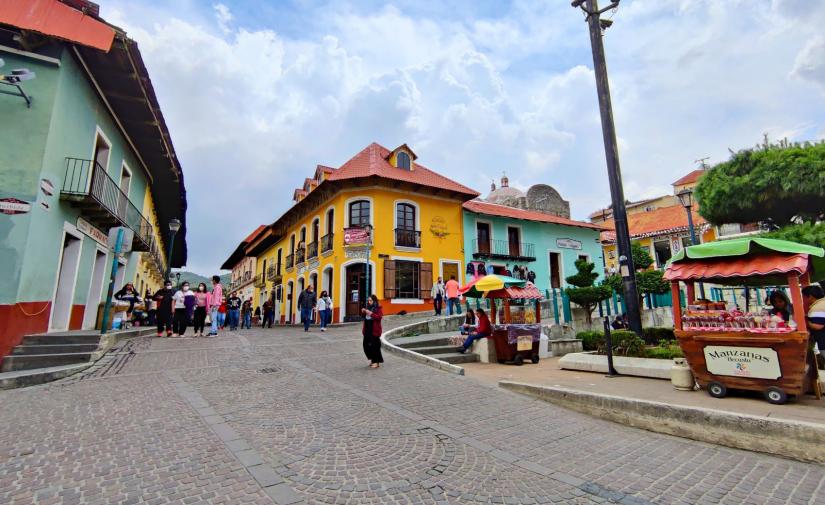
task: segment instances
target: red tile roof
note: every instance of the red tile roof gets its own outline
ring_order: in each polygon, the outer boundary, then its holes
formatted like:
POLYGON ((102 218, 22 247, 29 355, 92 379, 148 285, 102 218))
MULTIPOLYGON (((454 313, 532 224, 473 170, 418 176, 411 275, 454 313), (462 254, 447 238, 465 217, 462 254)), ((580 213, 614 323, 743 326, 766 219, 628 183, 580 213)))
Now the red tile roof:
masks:
POLYGON ((477 197, 479 193, 454 181, 432 171, 417 163, 413 163, 413 170, 400 169, 392 166, 387 160, 390 150, 376 143, 372 143, 332 173, 329 177, 328 181, 334 181, 375 176, 382 178, 402 181, 429 187, 444 189, 465 195, 477 197))
POLYGON ((674 186, 683 185, 695 183, 701 176, 705 171, 702 169, 696 169, 691 172, 683 177, 671 184, 674 186))
POLYGON ((0 24, 4 24, 54 37, 78 44, 95 48, 107 52, 111 49, 115 34, 115 30, 107 24, 63 3, 56 0, 15 0, 0 2, 0 24))
MULTIPOLYGON (((685 208, 680 205, 662 207, 651 211, 628 214, 628 225, 631 237, 636 238, 647 237, 676 232, 688 229, 688 222, 685 208)), ((615 224, 613 219, 609 219, 603 223, 604 227, 610 229, 602 234, 602 241, 615 241, 615 224)), ((697 228, 706 224, 706 220, 700 216, 694 205, 692 212, 694 224, 697 228)))
POLYGON ((581 221, 577 221, 557 216, 546 214, 539 212, 519 209, 497 204, 490 203, 477 200, 471 200, 463 204, 464 209, 475 213, 516 219, 548 223, 586 228, 598 230, 604 229, 601 225, 581 221))
POLYGON ((266 225, 260 225, 241 242, 243 243, 248 243, 256 239, 267 227, 266 225))

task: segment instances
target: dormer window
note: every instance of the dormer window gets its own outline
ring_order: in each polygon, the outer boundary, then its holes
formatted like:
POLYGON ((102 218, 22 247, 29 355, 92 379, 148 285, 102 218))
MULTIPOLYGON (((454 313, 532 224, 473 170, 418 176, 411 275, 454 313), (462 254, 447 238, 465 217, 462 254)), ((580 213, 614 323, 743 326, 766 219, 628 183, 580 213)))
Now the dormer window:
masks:
POLYGON ((410 170, 411 166, 411 162, 409 154, 403 151, 401 151, 396 154, 397 160, 397 167, 406 170, 410 170))

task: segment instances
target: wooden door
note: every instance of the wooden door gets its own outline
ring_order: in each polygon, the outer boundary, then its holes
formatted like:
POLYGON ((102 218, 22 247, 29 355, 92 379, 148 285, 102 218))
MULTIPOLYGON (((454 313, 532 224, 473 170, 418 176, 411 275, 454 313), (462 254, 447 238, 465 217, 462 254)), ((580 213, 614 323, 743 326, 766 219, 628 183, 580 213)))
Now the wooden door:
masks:
POLYGON ((366 304, 366 283, 365 268, 363 264, 355 264, 347 267, 346 274, 345 296, 346 298, 346 317, 351 318, 356 318, 360 316, 360 309, 366 304))
POLYGON ((461 284, 459 273, 458 264, 454 263, 443 263, 443 281, 446 283, 453 275, 457 281, 461 284))
POLYGON ((550 284, 552 288, 561 288, 561 257, 560 253, 554 252, 549 252, 550 272, 550 284))
MULTIPOLYGON (((477 225, 477 243, 478 253, 485 254, 490 254, 491 245, 490 242, 491 242, 490 225, 487 223, 483 223, 479 222, 477 225)), ((450 277, 446 277, 446 270, 445 273, 445 281, 450 277)))
POLYGON ((508 227, 508 236, 509 252, 510 256, 515 257, 521 257, 520 246, 520 236, 519 229, 512 227, 508 227))

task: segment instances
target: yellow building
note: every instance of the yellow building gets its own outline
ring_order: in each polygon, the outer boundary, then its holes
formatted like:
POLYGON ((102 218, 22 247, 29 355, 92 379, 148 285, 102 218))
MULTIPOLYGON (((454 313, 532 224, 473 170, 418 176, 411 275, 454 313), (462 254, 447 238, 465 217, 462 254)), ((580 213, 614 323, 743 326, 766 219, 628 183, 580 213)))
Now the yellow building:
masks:
POLYGON ((141 297, 148 291, 154 294, 163 284, 163 279, 166 269, 166 252, 162 246, 165 242, 159 234, 160 228, 156 210, 150 189, 148 186, 144 196, 143 214, 152 226, 152 241, 149 250, 140 254, 138 264, 132 282, 141 297))
POLYGON ((313 177, 305 180, 304 186, 294 191, 294 205, 246 247, 246 254, 257 257, 256 287, 253 301, 260 306, 268 298, 275 301, 276 321, 294 322, 299 318, 296 304, 299 293, 309 285, 315 286, 317 292, 328 291, 333 300, 335 322, 357 318, 369 292, 377 294, 385 314, 426 310, 431 310, 430 292, 435 278, 455 276, 462 285, 464 268, 462 203, 478 196, 476 192, 415 163, 417 156, 406 144, 392 150, 373 143, 337 169, 319 165, 313 177))

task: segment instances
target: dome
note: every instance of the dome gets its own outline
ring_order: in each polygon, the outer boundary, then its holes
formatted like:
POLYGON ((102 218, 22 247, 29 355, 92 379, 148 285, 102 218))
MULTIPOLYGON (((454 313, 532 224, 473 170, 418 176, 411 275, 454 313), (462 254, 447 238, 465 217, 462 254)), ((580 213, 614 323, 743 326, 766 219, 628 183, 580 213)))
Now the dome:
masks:
POLYGON ((517 200, 526 196, 521 190, 509 186, 509 179, 504 175, 501 180, 501 187, 496 189, 495 184, 492 185, 491 191, 485 201, 498 204, 507 205, 517 200))

